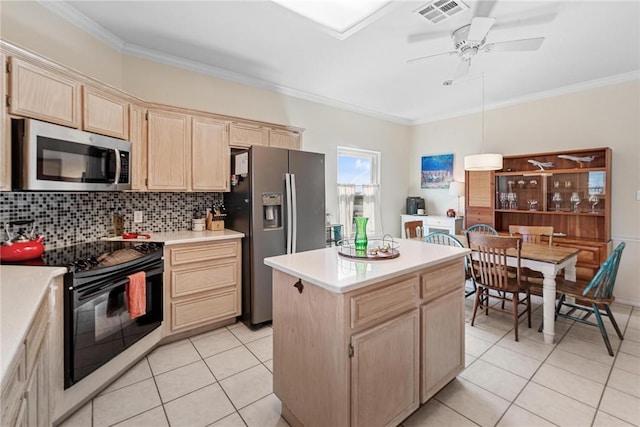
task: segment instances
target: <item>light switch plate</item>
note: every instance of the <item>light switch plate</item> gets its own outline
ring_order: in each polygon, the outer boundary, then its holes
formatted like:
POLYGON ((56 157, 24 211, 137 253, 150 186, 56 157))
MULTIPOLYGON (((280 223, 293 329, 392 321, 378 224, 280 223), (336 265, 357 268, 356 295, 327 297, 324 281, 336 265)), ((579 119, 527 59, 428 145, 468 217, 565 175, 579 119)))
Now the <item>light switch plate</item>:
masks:
POLYGON ((637 190, 636 196, 636 200, 639 201, 640 201, 640 190, 637 190))
POLYGON ((134 211, 134 223, 141 223, 143 220, 143 211, 134 211))

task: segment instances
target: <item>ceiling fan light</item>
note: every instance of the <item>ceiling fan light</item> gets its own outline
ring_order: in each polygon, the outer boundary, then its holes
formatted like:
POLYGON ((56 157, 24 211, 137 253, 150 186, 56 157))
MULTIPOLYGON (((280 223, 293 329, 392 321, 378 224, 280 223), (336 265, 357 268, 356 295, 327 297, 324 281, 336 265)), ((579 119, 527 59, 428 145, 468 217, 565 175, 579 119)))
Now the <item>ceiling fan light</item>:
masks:
POLYGON ((482 154, 465 156, 464 161, 464 169, 468 171, 479 171, 498 170, 502 169, 503 165, 503 156, 500 154, 482 154))

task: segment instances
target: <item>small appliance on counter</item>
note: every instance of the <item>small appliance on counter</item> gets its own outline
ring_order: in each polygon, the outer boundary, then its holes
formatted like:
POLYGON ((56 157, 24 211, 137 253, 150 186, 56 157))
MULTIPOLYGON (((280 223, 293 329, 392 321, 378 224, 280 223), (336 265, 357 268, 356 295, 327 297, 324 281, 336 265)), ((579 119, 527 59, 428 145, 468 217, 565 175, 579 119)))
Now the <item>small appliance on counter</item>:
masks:
POLYGON ((4 262, 17 262, 35 259, 41 256, 44 251, 44 247, 42 243, 44 236, 35 236, 35 227, 34 220, 21 220, 19 221, 12 221, 5 224, 5 229, 7 240, 3 242, 0 248, 0 259, 4 262), (16 238, 11 235, 10 227, 15 225, 19 226, 33 224, 31 231, 27 237, 24 229, 19 229, 16 238))
POLYGON ((411 215, 425 215, 426 213, 425 206, 425 202, 423 198, 419 197, 413 197, 409 196, 411 197, 407 197, 406 204, 406 214, 411 215))

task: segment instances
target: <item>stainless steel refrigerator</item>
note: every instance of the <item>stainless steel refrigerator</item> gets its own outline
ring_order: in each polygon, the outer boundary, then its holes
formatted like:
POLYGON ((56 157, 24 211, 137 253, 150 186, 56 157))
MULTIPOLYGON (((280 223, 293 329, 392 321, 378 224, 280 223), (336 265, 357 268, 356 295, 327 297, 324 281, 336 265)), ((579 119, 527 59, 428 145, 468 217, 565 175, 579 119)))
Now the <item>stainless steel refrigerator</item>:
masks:
POLYGON ((242 244, 242 291, 243 321, 252 326, 272 320, 272 270, 263 263, 265 257, 325 248, 325 171, 324 154, 267 147, 253 147, 245 150, 233 150, 231 158, 232 184, 230 193, 225 193, 225 205, 227 212, 227 227, 245 234, 242 244))

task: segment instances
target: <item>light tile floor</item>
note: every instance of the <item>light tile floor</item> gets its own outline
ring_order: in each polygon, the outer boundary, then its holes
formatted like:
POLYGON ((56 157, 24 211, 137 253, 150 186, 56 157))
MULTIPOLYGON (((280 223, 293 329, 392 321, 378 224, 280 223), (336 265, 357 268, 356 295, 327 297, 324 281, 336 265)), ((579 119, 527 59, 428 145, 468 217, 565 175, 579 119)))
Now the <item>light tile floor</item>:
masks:
MULTIPOLYGON (((490 316, 478 315, 475 327, 470 327, 472 298, 466 299, 466 370, 403 423, 404 427, 427 426, 621 426, 640 425, 640 309, 616 304, 613 311, 625 337, 621 343, 611 326, 610 336, 616 357, 609 357, 597 328, 560 320, 556 324, 556 345, 546 345, 537 330, 542 314, 539 299, 534 298, 533 329, 528 329, 525 322, 520 324, 520 342, 514 342, 511 315, 491 311, 490 316)), ((63 427, 137 426, 142 427, 178 426, 251 427, 283 427, 288 425, 280 416, 281 404, 272 391, 272 328, 268 326, 254 331, 239 323, 157 348, 64 422, 63 427)))

